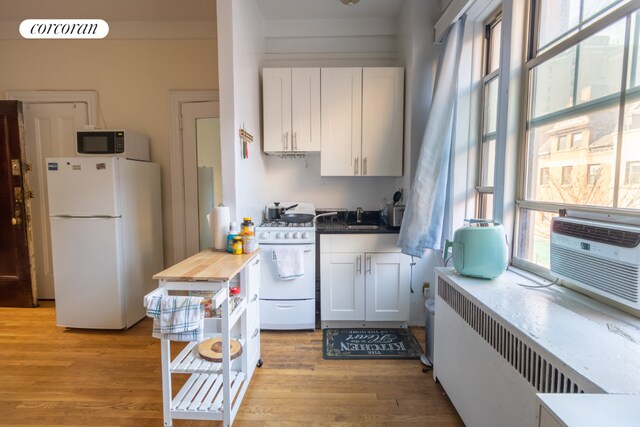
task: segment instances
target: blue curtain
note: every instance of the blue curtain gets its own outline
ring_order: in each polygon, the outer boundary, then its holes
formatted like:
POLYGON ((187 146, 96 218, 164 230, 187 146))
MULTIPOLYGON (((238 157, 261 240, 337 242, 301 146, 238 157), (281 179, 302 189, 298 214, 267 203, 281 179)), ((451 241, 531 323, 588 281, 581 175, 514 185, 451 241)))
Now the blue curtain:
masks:
POLYGON ((428 116, 414 178, 409 194, 399 235, 398 245, 403 253, 421 258, 426 249, 440 250, 442 247, 443 231, 450 215, 450 199, 451 149, 453 141, 453 134, 458 70, 462 48, 465 18, 464 16, 450 27, 443 42, 439 60, 431 108, 428 116))

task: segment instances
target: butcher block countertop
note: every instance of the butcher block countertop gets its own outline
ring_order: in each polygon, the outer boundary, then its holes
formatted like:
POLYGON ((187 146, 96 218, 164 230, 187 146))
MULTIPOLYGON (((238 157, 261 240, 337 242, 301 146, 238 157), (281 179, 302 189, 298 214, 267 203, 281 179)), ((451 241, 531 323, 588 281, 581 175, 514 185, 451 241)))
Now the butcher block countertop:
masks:
POLYGON ((153 279, 179 281, 229 281, 235 276, 252 260, 259 255, 259 249, 249 254, 235 255, 225 252, 208 249, 200 252, 158 273, 153 276, 153 279))

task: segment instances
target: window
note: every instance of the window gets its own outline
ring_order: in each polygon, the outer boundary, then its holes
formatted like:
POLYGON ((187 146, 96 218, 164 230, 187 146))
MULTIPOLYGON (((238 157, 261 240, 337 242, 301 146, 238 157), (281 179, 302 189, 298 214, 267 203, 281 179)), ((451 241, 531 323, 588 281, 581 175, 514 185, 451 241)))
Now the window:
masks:
POLYGON ((625 185, 640 185, 640 161, 630 161, 626 163, 625 174, 625 185))
POLYGON ((483 50, 482 109, 481 134, 480 142, 481 146, 480 153, 479 181, 477 186, 478 198, 478 205, 477 214, 478 218, 493 219, 493 195, 495 160, 496 132, 498 105, 498 83, 499 79, 501 27, 502 22, 501 16, 497 15, 485 24, 485 34, 483 50))
POLYGON ((549 185, 549 168, 547 167, 540 169, 540 185, 546 186, 549 185))
POLYGON ((525 90, 523 94, 526 99, 520 151, 523 174, 517 200, 517 220, 513 263, 539 273, 548 268, 550 218, 563 208, 575 208, 602 212, 621 213, 628 209, 640 209, 640 70, 640 14, 637 2, 618 0, 532 0, 531 24, 526 64, 524 68, 525 90))
POLYGON ((573 168, 572 166, 563 166, 562 168, 561 183, 562 186, 567 186, 571 185, 573 168))
POLYGON ((601 166, 600 164, 590 164, 589 166, 588 164, 587 177, 587 184, 591 186, 597 185, 600 176, 601 166))
POLYGON ((558 137, 557 148, 558 151, 565 150, 569 148, 568 141, 568 136, 566 135, 562 135, 558 137))
POLYGON ((580 148, 582 139, 582 132, 572 133, 571 144, 571 148, 580 148))

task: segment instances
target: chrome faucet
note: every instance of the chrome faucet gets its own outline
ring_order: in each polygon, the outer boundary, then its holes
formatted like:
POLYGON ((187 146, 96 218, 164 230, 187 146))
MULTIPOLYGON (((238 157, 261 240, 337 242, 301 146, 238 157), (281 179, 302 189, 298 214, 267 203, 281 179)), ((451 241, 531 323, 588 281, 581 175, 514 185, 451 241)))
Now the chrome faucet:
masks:
POLYGON ((356 222, 360 223, 362 220, 362 214, 363 210, 362 207, 357 207, 356 210, 356 222))

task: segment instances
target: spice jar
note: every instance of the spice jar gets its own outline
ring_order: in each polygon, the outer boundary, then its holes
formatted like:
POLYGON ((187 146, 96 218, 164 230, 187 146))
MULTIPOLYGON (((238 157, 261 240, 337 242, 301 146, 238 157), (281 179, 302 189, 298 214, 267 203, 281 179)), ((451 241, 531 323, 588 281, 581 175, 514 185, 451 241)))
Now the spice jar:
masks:
POLYGON ((238 306, 241 300, 240 292, 240 288, 238 287, 230 287, 229 290, 229 307, 230 313, 234 308, 238 306))
POLYGON ((233 239, 233 248, 232 253, 235 254, 242 254, 243 252, 243 247, 242 238, 243 237, 235 235, 233 239))

